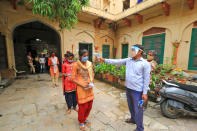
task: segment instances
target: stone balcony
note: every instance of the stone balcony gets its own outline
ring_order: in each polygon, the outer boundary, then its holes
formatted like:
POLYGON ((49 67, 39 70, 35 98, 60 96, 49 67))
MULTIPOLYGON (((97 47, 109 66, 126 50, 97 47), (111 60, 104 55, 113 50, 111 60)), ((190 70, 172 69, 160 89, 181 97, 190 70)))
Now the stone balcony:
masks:
POLYGON ((85 7, 83 8, 83 12, 93 15, 103 18, 113 21, 117 21, 127 17, 131 15, 137 14, 139 12, 144 10, 161 3, 167 0, 146 0, 138 4, 137 3, 126 10, 122 11, 121 12, 116 14, 109 12, 107 12, 101 9, 90 6, 89 7, 85 7))

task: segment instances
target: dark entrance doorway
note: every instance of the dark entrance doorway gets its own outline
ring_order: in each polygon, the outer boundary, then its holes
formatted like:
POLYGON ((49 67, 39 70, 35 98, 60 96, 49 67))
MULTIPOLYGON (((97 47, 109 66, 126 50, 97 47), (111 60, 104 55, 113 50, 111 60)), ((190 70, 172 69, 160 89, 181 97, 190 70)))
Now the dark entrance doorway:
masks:
POLYGON ((92 44, 86 43, 79 43, 79 50, 84 49, 88 50, 89 57, 88 55, 89 58, 89 61, 92 61, 92 44))
POLYGON ((0 70, 3 69, 7 69, 8 68, 7 53, 6 43, 5 36, 0 33, 0 70))
POLYGON ((37 57, 35 56, 40 56, 41 53, 45 53, 44 54, 48 51, 50 55, 53 52, 55 52, 57 57, 58 57, 60 62, 61 62, 61 56, 60 41, 60 37, 58 33, 55 30, 43 23, 38 21, 34 21, 36 22, 32 22, 21 25, 15 28, 14 32, 13 33, 13 38, 15 57, 15 61, 16 69, 19 70, 23 70, 28 71, 29 69, 27 61, 27 57, 26 57, 28 52, 31 52, 33 58, 37 57))

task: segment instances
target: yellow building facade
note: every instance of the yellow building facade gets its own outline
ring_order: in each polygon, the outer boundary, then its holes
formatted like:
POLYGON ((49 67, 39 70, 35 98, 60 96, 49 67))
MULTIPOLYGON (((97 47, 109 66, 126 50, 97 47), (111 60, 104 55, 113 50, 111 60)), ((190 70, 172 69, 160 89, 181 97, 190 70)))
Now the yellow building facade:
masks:
MULTIPOLYGON (((197 2, 194 0, 192 4, 189 0, 112 0, 90 0, 90 6, 83 8, 83 12, 78 15, 79 21, 75 28, 70 31, 67 30, 59 31, 58 23, 50 21, 46 18, 41 17, 37 15, 33 15, 31 11, 31 7, 25 6, 17 6, 17 9, 13 9, 12 5, 7 0, 0 0, 0 31, 1 41, 0 51, 2 55, 0 59, 1 65, 0 71, 3 77, 11 77, 16 75, 11 69, 14 67, 19 70, 21 70, 19 57, 24 59, 29 47, 26 43, 31 43, 32 47, 36 45, 33 39, 45 39, 44 43, 52 43, 46 46, 52 49, 57 47, 58 58, 62 58, 66 51, 70 51, 77 55, 78 50, 81 48, 87 48, 90 52, 92 60, 94 52, 99 52, 101 56, 108 58, 124 58, 129 56, 130 52, 130 46, 138 43, 144 45, 146 51, 154 49, 158 52, 158 57, 157 61, 160 63, 171 63, 172 59, 176 65, 186 70, 197 70, 197 58, 195 54, 197 54, 195 47, 197 47, 197 2), (178 43, 179 47, 177 49, 172 45, 178 43), (38 31, 41 33, 31 33, 38 31)), ((39 45, 39 48, 45 48, 43 45, 43 47, 39 45)))

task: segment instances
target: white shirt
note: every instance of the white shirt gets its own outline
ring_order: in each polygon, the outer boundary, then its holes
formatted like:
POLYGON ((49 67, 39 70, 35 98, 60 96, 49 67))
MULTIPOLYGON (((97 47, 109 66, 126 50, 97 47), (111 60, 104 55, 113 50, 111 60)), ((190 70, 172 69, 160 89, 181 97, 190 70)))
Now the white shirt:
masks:
POLYGON ((45 64, 45 58, 44 57, 42 58, 39 59, 40 64, 45 64))

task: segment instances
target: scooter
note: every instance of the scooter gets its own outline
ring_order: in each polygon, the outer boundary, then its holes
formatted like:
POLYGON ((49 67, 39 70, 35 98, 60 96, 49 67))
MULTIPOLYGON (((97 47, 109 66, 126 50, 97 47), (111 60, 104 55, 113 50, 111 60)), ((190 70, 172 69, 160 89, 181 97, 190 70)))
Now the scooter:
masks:
POLYGON ((164 80, 163 81, 162 89, 159 92, 161 99, 159 103, 163 115, 169 118, 174 119, 178 118, 183 115, 188 115, 197 116, 197 86, 190 85, 177 83, 173 82, 168 82, 164 80))

